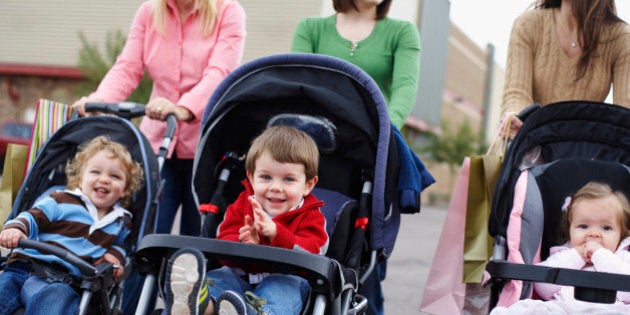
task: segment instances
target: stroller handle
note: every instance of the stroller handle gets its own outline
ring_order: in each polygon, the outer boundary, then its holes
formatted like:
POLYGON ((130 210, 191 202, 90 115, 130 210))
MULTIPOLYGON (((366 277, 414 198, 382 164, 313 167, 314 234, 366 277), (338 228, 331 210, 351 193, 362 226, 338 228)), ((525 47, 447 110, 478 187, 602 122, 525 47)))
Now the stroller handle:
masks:
POLYGON ((536 103, 527 107, 517 114, 517 116, 521 121, 525 121, 530 115, 540 108, 541 108, 541 104, 537 103, 536 103))
POLYGON ((145 105, 143 104, 132 102, 115 102, 111 103, 101 102, 88 102, 85 106, 85 112, 96 112, 111 113, 123 118, 130 119, 143 116, 145 113, 145 105))
POLYGON ((62 259, 69 262, 80 270, 81 274, 85 276, 93 276, 97 274, 97 269, 93 266, 80 258, 76 255, 62 248, 56 246, 41 242, 35 241, 28 239, 20 239, 18 242, 18 247, 23 248, 27 248, 34 249, 44 254, 48 254, 53 255, 62 259))
MULTIPOLYGON (((131 119, 144 116, 145 114, 145 104, 130 102, 87 102, 85 106, 85 112, 96 112, 109 113, 125 119, 131 119)), ((170 114, 166 116, 167 126, 163 137, 163 141, 158 152, 158 161, 160 170, 168 153, 168 149, 176 131, 177 125, 177 120, 174 114, 170 114)), ((72 115, 79 115, 76 111, 72 115)))

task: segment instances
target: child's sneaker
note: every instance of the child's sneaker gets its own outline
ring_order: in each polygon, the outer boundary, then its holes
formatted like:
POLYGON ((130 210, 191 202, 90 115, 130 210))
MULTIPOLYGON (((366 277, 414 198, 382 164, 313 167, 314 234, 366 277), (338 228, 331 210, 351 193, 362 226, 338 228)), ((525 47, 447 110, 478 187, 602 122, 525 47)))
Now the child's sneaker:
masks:
POLYGON ((175 252, 168 261, 166 272, 165 295, 165 304, 167 308, 167 313, 179 315, 181 314, 196 315, 199 313, 199 305, 198 301, 200 293, 200 289, 205 282, 206 260, 202 252, 194 248, 182 248, 175 252))
POLYGON ((250 304, 246 303, 240 295, 233 291, 229 290, 222 292, 219 296, 217 300, 217 315, 248 315, 263 314, 256 311, 250 304))

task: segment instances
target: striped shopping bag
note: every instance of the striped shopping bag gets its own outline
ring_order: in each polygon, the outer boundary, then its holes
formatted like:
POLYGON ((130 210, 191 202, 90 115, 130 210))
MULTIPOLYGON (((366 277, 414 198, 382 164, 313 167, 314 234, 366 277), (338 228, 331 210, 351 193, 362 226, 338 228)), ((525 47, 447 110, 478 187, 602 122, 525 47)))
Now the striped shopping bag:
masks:
POLYGON ((52 134, 67 121, 70 119, 73 110, 69 105, 44 99, 39 99, 37 103, 36 113, 27 157, 26 172, 34 162, 39 150, 52 134))

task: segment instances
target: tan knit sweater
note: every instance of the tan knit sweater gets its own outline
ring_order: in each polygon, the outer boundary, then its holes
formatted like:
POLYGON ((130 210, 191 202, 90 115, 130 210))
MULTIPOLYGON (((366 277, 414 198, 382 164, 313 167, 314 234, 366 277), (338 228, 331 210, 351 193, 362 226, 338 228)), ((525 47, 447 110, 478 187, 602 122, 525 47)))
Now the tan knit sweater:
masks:
POLYGON ((510 39, 503 96, 502 111, 517 113, 529 105, 536 103, 543 105, 559 101, 576 100, 605 101, 613 82, 613 103, 630 107, 630 26, 623 24, 610 28, 603 37, 604 42, 599 45, 590 68, 582 79, 575 81, 575 74, 579 57, 569 58, 560 46, 555 28, 553 9, 537 9, 525 13, 516 19, 513 25, 510 39))

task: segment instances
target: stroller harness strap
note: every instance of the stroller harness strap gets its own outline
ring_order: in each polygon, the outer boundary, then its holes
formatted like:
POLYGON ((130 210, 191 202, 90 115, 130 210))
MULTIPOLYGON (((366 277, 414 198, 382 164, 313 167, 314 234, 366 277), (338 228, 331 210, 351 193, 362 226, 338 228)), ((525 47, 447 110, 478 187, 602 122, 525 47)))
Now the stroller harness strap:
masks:
POLYGON ((360 228, 364 230, 366 229, 369 222, 369 219, 366 217, 360 217, 362 218, 357 218, 355 221, 355 228, 360 228))
POLYGON ((80 287, 80 281, 67 270, 61 266, 57 266, 35 260, 32 260, 32 273, 38 277, 50 283, 60 282, 68 285, 77 291, 80 287))

